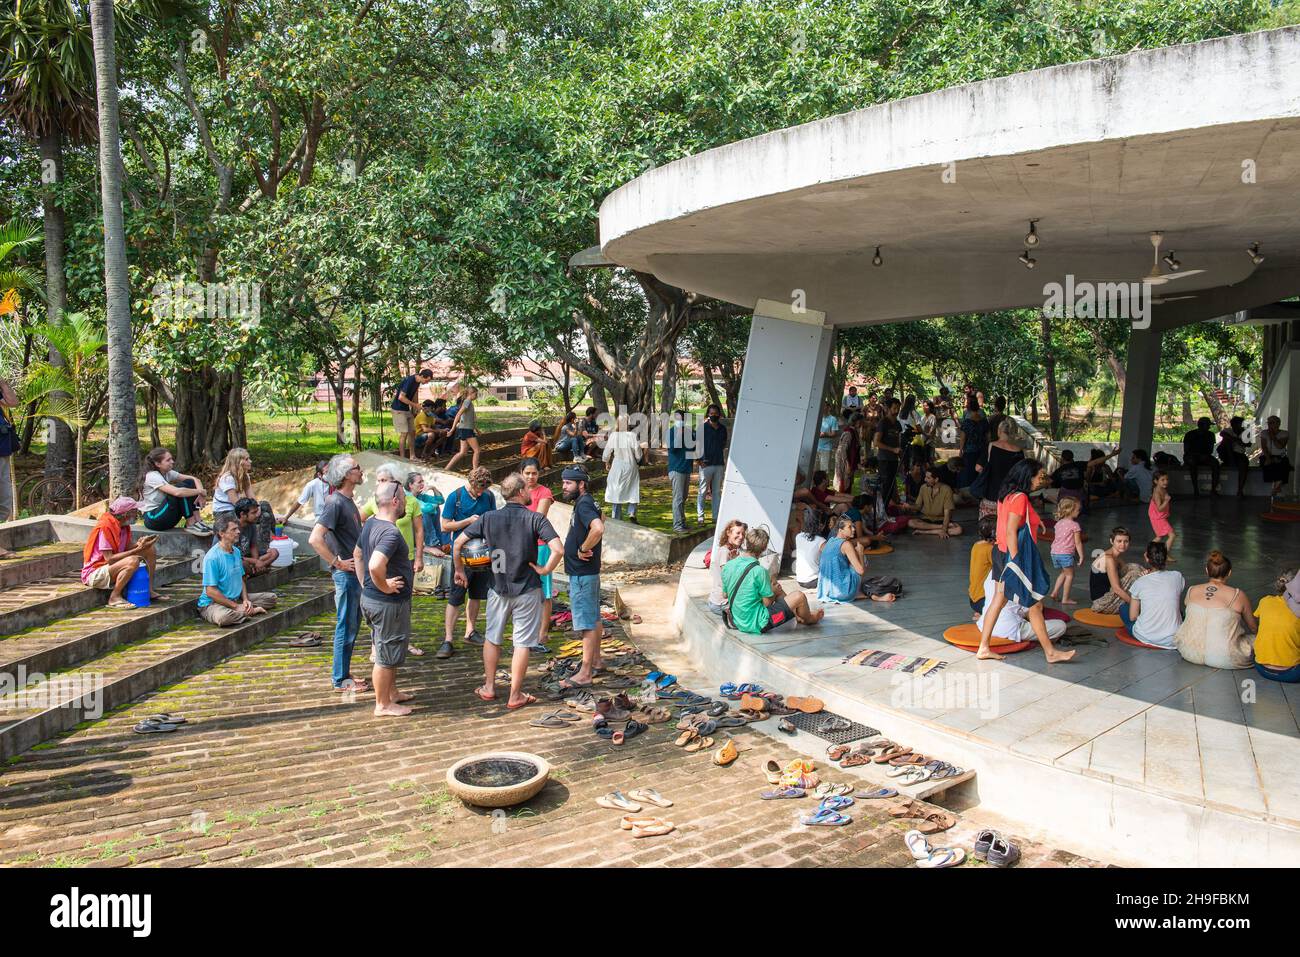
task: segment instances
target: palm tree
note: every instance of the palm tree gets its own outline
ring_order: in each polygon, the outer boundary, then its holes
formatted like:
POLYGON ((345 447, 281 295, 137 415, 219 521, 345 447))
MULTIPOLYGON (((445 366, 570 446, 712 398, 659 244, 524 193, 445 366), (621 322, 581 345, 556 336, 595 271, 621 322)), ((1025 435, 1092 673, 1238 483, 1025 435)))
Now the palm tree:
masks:
POLYGON ((123 190, 114 34, 113 0, 90 0, 99 123, 99 151, 104 228, 109 394, 109 440, 110 497, 135 493, 139 478, 140 446, 136 414, 129 278, 127 266, 122 194, 123 190))
POLYGON ((82 506, 82 451, 87 434, 94 423, 89 410, 102 385, 107 365, 105 353, 107 339, 101 326, 84 313, 72 313, 59 322, 49 322, 35 326, 32 333, 44 338, 62 358, 62 362, 38 361, 29 367, 23 385, 24 398, 35 403, 39 414, 57 420, 75 431, 75 462, 74 507, 82 506))
MULTIPOLYGON (((70 0, 14 0, 0 16, 0 116, 12 121, 22 132, 39 143, 41 152, 47 312, 50 320, 57 323, 66 304, 65 255, 65 218, 56 194, 63 177, 63 153, 65 145, 83 145, 93 142, 97 135, 91 34, 84 7, 70 0)), ((46 448, 46 470, 48 474, 66 476, 71 467, 72 436, 67 426, 55 420, 52 440, 46 448)), ((56 366, 63 360, 55 350, 48 357, 56 366)))
POLYGON ((41 285, 39 277, 33 269, 14 263, 5 264, 5 260, 12 254, 41 241, 35 227, 16 219, 0 225, 0 305, 0 315, 16 312, 24 294, 41 295, 41 285))

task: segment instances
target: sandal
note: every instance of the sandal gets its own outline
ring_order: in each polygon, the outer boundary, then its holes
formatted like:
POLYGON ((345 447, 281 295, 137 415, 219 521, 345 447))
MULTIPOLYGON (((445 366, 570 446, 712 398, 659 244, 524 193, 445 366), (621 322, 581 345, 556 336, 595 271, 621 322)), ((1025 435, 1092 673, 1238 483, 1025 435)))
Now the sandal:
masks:
POLYGON ((881 749, 878 754, 871 758, 874 763, 883 764, 890 761, 894 758, 907 755, 912 753, 911 749, 907 747, 891 743, 891 744, 881 749))
POLYGON ((819 699, 814 697, 791 697, 786 700, 785 704, 789 707, 807 714, 814 714, 823 710, 825 706, 823 702, 819 699))
POLYGON ((657 820, 650 825, 638 826, 632 827, 632 835, 636 838, 641 838, 666 835, 675 829, 675 825, 671 821, 657 820))
POLYGON ((690 753, 695 753, 713 746, 714 740, 712 737, 698 736, 685 746, 684 750, 690 753))
POLYGON ((783 786, 771 791, 765 791, 760 794, 761 799, 766 800, 791 799, 796 799, 805 797, 807 793, 804 789, 792 786, 783 786))
POLYGON ((819 724, 817 729, 818 733, 825 734, 840 732, 849 730, 852 726, 852 722, 846 718, 835 715, 828 715, 819 724))
POLYGON ((596 803, 602 807, 636 813, 641 812, 641 806, 630 799, 620 791, 615 790, 596 799, 596 803))
POLYGON ((965 850, 959 847, 936 848, 931 855, 925 859, 916 861, 916 866, 920 868, 940 868, 960 865, 965 859, 965 850))
POLYGON ((768 759, 764 765, 764 771, 767 781, 771 784, 779 784, 783 773, 780 764, 774 759, 768 759))
POLYGON ((699 737, 698 733, 692 729, 687 729, 682 732, 674 742, 677 747, 685 747, 693 740, 699 737))
MULTIPOLYGON (((645 732, 648 728, 648 724, 630 719, 624 727, 623 735, 624 739, 632 738, 645 732)), ((621 743, 617 741, 614 743, 621 743)))
POLYGON ((133 730, 137 733, 141 734, 162 733, 168 733, 176 731, 178 726, 174 724, 150 721, 145 720, 138 723, 133 730))
POLYGON ((637 817, 634 815, 630 814, 624 816, 620 822, 620 828, 624 830, 632 830, 636 827, 649 826, 658 822, 658 818, 648 817, 637 817))
POLYGON ((784 733, 792 735, 796 734, 798 729, 793 723, 787 719, 783 718, 777 725, 778 730, 784 733))
POLYGON ((656 789, 648 787, 633 789, 628 793, 628 797, 634 800, 653 805, 661 808, 665 808, 673 806, 673 802, 663 797, 656 789))
POLYGON ((819 810, 814 815, 800 817, 800 823, 806 826, 840 826, 849 824, 852 819, 846 815, 830 810, 819 810))
POLYGON ((887 787, 882 787, 869 791, 855 791, 852 796, 858 800, 875 800, 896 797, 899 793, 896 789, 887 787))
POLYGON ((949 829, 957 823, 957 818, 949 812, 934 809, 923 816, 923 822, 917 825, 917 829, 927 834, 949 829))
POLYGON ((549 714, 537 719, 535 719, 529 722, 530 726, 549 729, 555 729, 571 727, 571 722, 564 721, 553 714, 549 714))
POLYGON ((728 740, 727 744, 717 751, 713 757, 713 763, 718 766, 725 767, 735 762, 738 757, 739 752, 733 740, 728 740))
POLYGON ((768 707, 768 700, 755 695, 747 694, 741 698, 740 710, 744 711, 761 712, 765 712, 768 707))
POLYGON ((851 746, 847 744, 834 744, 828 747, 827 752, 828 758, 832 761, 839 761, 852 750, 851 746))

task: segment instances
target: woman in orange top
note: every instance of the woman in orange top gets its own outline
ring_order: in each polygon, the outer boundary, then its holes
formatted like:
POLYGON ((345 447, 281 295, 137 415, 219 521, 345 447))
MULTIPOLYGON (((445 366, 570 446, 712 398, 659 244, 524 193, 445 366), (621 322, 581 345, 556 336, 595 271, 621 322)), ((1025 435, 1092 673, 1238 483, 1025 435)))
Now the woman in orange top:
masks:
POLYGON ((543 428, 540 420, 533 420, 530 425, 521 442, 520 457, 526 459, 531 458, 536 459, 539 467, 543 470, 550 468, 552 464, 551 457, 551 447, 543 432, 543 428))

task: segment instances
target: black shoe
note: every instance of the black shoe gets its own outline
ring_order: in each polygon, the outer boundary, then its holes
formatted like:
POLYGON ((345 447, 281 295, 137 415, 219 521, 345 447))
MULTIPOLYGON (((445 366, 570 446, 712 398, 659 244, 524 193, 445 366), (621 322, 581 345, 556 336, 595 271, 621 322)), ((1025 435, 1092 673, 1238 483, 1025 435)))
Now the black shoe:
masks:
POLYGON ((454 653, 453 645, 449 642, 444 641, 440 646, 434 657, 437 659, 449 659, 454 653))
POLYGON ((479 646, 483 645, 485 640, 482 634, 475 628, 470 634, 466 636, 466 641, 471 644, 479 646))

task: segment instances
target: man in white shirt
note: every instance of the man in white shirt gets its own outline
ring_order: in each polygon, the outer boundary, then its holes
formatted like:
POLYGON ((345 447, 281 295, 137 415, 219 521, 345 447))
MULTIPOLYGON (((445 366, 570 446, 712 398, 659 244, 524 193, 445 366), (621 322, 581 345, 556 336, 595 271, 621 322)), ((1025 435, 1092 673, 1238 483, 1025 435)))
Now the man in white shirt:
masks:
MULTIPOLYGON (((1012 601, 1005 601, 991 632, 993 637, 1014 641, 1037 641, 1030 621, 1026 620, 1027 609, 1012 601)), ((1049 640, 1055 641, 1063 635, 1067 626, 1067 622, 1053 618, 1045 618, 1044 622, 1049 640)), ((997 587, 991 574, 984 579, 984 609, 991 608, 997 587)), ((982 630, 984 623, 984 613, 981 613, 976 625, 982 630)))

